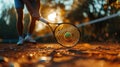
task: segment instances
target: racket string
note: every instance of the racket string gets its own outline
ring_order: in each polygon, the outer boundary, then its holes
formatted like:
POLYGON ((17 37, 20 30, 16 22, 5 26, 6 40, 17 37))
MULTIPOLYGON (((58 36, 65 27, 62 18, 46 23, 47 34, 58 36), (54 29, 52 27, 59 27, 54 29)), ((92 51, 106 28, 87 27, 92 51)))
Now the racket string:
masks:
POLYGON ((79 40, 80 34, 77 28, 74 26, 70 24, 62 24, 58 26, 55 31, 55 36, 58 42, 59 43, 64 46, 69 47, 74 46, 79 40), (70 37, 68 38, 65 37, 65 33, 67 32, 70 32, 70 37))

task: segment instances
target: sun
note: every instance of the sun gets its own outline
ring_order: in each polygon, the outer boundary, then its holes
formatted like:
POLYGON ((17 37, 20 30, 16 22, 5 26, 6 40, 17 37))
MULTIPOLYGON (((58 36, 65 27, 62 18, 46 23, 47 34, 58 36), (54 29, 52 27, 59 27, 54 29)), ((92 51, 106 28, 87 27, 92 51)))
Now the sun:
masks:
POLYGON ((56 21, 56 14, 57 16, 56 12, 53 12, 49 14, 47 18, 48 18, 49 21, 54 22, 56 21))

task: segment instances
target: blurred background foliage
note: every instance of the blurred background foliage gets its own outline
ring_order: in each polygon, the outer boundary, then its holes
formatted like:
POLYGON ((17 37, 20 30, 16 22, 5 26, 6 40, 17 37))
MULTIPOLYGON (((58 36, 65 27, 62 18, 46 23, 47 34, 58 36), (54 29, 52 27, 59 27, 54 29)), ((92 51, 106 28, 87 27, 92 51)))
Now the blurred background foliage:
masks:
MULTIPOLYGON (((120 0, 41 0, 41 6, 40 15, 49 20, 48 14, 49 15, 55 12, 56 12, 56 17, 52 19, 56 19, 54 20, 50 20, 51 22, 66 23, 73 23, 76 25, 93 20, 106 16, 111 16, 109 15, 117 13, 120 9, 120 0)), ((120 17, 117 17, 103 21, 99 23, 88 25, 84 27, 79 28, 80 30, 81 36, 80 41, 83 42, 96 42, 94 41, 103 42, 120 42, 120 17)), ((2 11, 0 18, 0 41, 7 40, 12 42, 11 40, 15 41, 18 37, 17 31, 16 28, 16 23, 17 19, 16 16, 16 12, 13 5, 11 8, 7 8, 3 10, 2 11)), ((35 37, 39 40, 37 41, 45 42, 49 42, 49 40, 53 40, 54 43, 54 39, 51 35, 47 34, 51 32, 45 25, 45 24, 40 23, 36 23, 36 28, 34 32, 34 37, 35 37), (38 38, 39 37, 41 38, 38 38)), ((28 25, 30 20, 29 15, 30 14, 26 12, 24 15, 24 33, 26 33, 28 29, 28 25)), ((54 25, 53 26, 54 28, 54 25)))

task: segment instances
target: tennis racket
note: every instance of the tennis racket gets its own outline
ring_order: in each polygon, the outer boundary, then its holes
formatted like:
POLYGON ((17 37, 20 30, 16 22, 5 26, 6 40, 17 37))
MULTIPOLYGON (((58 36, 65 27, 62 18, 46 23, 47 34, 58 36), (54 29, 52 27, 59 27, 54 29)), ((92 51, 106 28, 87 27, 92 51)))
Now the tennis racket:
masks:
POLYGON ((80 38, 80 32, 78 28, 73 24, 69 23, 50 23, 44 19, 42 18, 40 18, 39 21, 41 21, 47 25, 51 30, 53 34, 55 39, 61 46, 69 48, 74 46, 79 42, 80 38), (57 26, 53 29, 52 26, 53 25, 57 26))

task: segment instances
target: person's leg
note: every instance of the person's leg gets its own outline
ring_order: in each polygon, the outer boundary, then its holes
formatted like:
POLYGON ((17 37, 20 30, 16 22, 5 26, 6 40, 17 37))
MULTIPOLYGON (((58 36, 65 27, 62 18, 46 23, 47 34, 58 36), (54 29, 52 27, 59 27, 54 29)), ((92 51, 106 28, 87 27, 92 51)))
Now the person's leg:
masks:
POLYGON ((35 24, 36 20, 37 19, 31 18, 31 22, 29 28, 27 35, 25 37, 25 41, 27 42, 36 43, 36 41, 32 38, 32 34, 35 28, 35 24))
POLYGON ((19 45, 23 44, 24 41, 23 36, 23 10, 24 9, 20 8, 15 9, 17 10, 18 19, 16 27, 17 27, 18 35, 19 35, 19 39, 17 43, 17 45, 19 45))
MULTIPOLYGON (((31 11, 30 10, 29 12, 31 16, 31 20, 29 25, 29 29, 26 37, 25 36, 25 40, 31 42, 35 43, 36 41, 32 38, 32 34, 35 28, 35 26, 37 18, 32 15, 31 11)), ((35 14, 39 14, 40 4, 40 0, 31 2, 30 3, 34 9, 34 10, 38 12, 35 14)), ((29 6, 28 9, 29 10, 29 6)))
POLYGON ((31 34, 32 34, 35 28, 35 23, 36 25, 35 21, 36 23, 36 18, 31 17, 31 21, 29 27, 28 33, 31 34))
POLYGON ((20 8, 15 9, 17 10, 18 19, 17 24, 17 29, 19 36, 22 36, 23 34, 23 10, 24 9, 20 8))
MULTIPOLYGON (((31 22, 29 28, 29 33, 32 34, 35 28, 35 24, 37 19, 36 17, 31 16, 31 22)), ((32 5, 34 8, 35 6, 35 10, 37 11, 37 14, 39 14, 40 6, 40 0, 35 0, 33 4, 32 5)))
POLYGON ((16 25, 19 37, 19 39, 17 43, 19 45, 23 44, 24 41, 23 36, 23 11, 24 3, 20 0, 14 0, 17 14, 17 24, 16 25))

